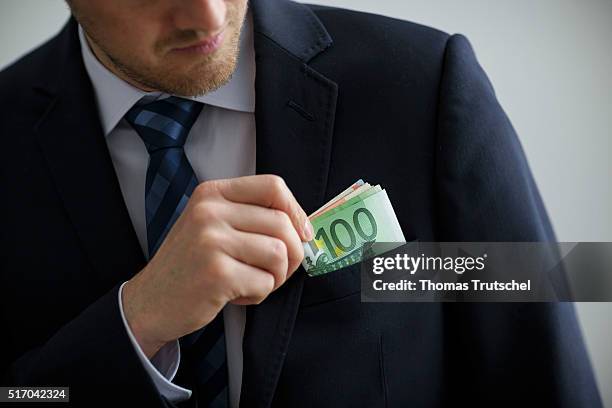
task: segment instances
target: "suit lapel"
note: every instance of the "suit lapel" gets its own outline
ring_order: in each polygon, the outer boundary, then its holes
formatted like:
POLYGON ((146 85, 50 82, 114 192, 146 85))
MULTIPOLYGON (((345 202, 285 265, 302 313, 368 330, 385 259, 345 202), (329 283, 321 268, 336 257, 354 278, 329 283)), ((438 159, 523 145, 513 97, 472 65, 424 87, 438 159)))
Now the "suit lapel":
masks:
POLYGON ((82 62, 75 21, 71 20, 56 39, 57 64, 48 70, 48 76, 35 89, 45 96, 46 107, 34 130, 54 181, 72 223, 97 276, 99 282, 104 282, 104 287, 111 287, 121 280, 127 279, 145 265, 145 260, 127 211, 99 121, 93 90, 82 62))
MULTIPOLYGON (((257 174, 273 173, 282 177, 306 212, 310 213, 323 204, 327 182, 337 91, 337 85, 307 65, 308 60, 330 45, 331 39, 315 15, 303 5, 281 1, 261 0, 251 2, 254 21, 256 68, 256 94, 257 174)), ((301 266, 288 281, 259 305, 247 307, 247 322, 243 344, 244 360, 241 396, 241 406, 256 407, 267 407, 271 404, 290 339, 300 300, 305 273, 301 266)))

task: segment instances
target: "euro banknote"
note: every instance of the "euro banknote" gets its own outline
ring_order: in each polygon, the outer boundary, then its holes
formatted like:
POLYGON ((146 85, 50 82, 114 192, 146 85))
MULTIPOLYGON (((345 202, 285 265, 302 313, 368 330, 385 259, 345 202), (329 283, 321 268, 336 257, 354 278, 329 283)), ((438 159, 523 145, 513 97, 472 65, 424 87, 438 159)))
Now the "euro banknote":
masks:
POLYGON ((302 265, 310 276, 325 274, 361 261, 375 255, 372 251, 372 247, 375 242, 392 242, 403 243, 405 239, 386 191, 379 185, 371 185, 362 180, 358 180, 309 216, 314 230, 314 239, 304 244, 304 258, 302 265))

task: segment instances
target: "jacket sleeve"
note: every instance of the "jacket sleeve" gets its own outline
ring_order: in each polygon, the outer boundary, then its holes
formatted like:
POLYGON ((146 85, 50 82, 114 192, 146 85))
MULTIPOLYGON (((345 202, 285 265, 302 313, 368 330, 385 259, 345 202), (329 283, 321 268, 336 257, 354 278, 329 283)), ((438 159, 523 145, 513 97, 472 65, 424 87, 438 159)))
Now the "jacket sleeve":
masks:
MULTIPOLYGON (((436 150, 437 235, 439 241, 510 242, 556 241, 554 233, 516 133, 497 100, 492 86, 479 64, 467 39, 459 34, 448 38, 440 82, 436 150)), ((572 303, 466 303, 446 305, 449 351, 456 372, 451 377, 459 395, 472 405, 511 406, 598 407, 601 402, 572 303)))
POLYGON ((150 377, 139 360, 127 334, 119 311, 118 296, 119 284, 62 327, 42 345, 25 353, 12 362, 7 357, 11 348, 10 339, 2 337, 2 361, 3 385, 18 386, 70 386, 70 406, 129 406, 136 402, 137 406, 158 407, 168 407, 173 406, 158 393, 150 377))

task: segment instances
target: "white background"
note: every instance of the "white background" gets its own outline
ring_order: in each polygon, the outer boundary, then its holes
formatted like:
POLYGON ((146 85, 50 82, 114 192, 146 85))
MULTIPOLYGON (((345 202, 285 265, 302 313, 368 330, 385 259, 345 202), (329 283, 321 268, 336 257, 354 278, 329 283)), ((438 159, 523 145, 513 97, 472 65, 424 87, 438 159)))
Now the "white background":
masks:
MULTIPOLYGON (((495 86, 498 96, 519 134, 533 172, 560 241, 612 241, 612 162, 610 158, 612 149, 612 0, 496 0, 466 0, 462 1, 442 0, 311 0, 310 2, 367 11, 426 24, 448 32, 465 34, 471 41, 481 62, 495 86)), ((68 17, 68 8, 62 0, 0 0, 0 68, 57 32, 68 17)), ((612 304, 583 303, 577 305, 588 347, 606 406, 612 408, 612 304)))

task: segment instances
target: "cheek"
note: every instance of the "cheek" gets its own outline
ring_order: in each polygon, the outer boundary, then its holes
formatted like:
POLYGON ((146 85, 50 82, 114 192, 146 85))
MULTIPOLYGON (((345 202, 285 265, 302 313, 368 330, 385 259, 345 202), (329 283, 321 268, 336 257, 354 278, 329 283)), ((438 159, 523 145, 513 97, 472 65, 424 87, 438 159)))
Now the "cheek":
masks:
POLYGON ((109 49, 113 49, 117 54, 125 58, 143 60, 151 60, 155 55, 155 51, 154 47, 163 26, 163 13, 155 8, 142 5, 137 5, 138 0, 122 0, 124 6, 118 6, 112 10, 106 10, 101 14, 106 17, 103 25, 98 25, 104 32, 105 39, 110 42, 109 49))
POLYGON ((155 45, 158 38, 158 33, 151 25, 143 24, 134 24, 132 25, 122 26, 122 28, 114 32, 112 40, 118 55, 122 56, 128 60, 135 60, 154 65, 159 58, 158 52, 155 45))

